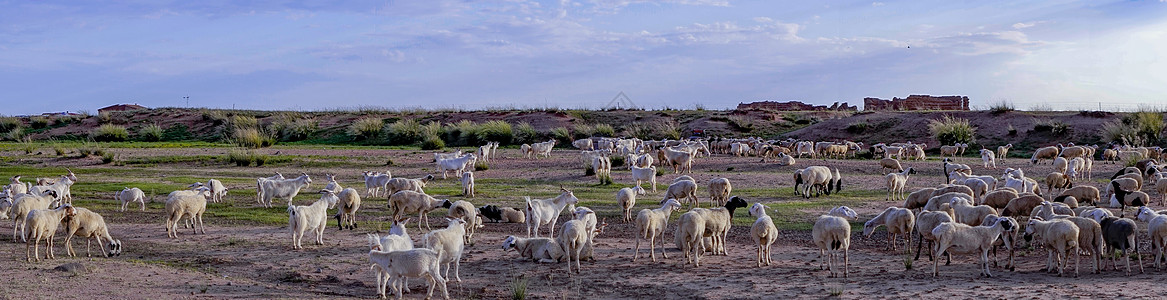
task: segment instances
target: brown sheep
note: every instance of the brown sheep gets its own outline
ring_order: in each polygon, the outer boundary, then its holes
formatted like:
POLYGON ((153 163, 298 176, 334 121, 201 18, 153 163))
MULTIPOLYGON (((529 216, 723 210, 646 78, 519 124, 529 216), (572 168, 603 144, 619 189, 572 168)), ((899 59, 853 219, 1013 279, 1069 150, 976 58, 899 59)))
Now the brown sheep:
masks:
POLYGON ((902 172, 903 168, 900 163, 897 159, 885 158, 880 161, 880 165, 881 165, 883 169, 891 169, 897 172, 902 172))
POLYGON ((933 194, 935 196, 942 195, 947 193, 954 192, 964 193, 970 196, 974 196, 974 191, 970 187, 963 185, 940 185, 937 189, 933 194))
POLYGON ((1082 157, 1086 155, 1087 151, 1085 146, 1074 146, 1070 147, 1065 147, 1060 155, 1068 160, 1078 157, 1082 157))
POLYGON ((1073 196, 1081 204, 1094 205, 1101 200, 1100 193, 1098 189, 1092 186, 1078 186, 1066 190, 1061 193, 1061 196, 1073 196))
POLYGON ((1018 195, 1016 191, 1012 189, 999 189, 985 195, 985 196, 981 204, 989 206, 999 210, 1003 209, 1008 205, 1009 201, 1018 197, 1018 195))
POLYGON ((903 207, 907 209, 916 209, 924 207, 935 192, 937 190, 934 188, 924 188, 915 191, 909 194, 904 203, 903 207))
POLYGON ((1035 164, 1039 163, 1043 159, 1054 159, 1059 153, 1058 147, 1054 146, 1047 146, 1049 147, 1038 148, 1034 153, 1031 159, 1031 164, 1035 164))
POLYGON ((1002 216, 1024 216, 1033 211, 1033 208, 1039 206, 1045 200, 1040 196, 1030 194, 1026 194, 1017 198, 1010 200, 1002 212, 1002 216))
POLYGON ((1063 173, 1055 172, 1050 172, 1045 179, 1045 182, 1047 186, 1047 192, 1051 195, 1055 194, 1051 191, 1056 188, 1063 190, 1073 187, 1073 184, 1069 176, 1063 173))

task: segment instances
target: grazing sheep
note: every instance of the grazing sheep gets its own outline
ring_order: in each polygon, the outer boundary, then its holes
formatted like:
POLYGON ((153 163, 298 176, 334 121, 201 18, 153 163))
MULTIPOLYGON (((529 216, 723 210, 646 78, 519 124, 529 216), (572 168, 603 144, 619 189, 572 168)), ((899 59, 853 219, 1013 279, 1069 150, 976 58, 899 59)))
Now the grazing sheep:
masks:
POLYGON ((58 194, 53 190, 45 190, 37 194, 20 194, 11 199, 12 205, 9 213, 14 222, 13 242, 16 242, 18 235, 22 241, 27 242, 26 236, 17 233, 23 232, 27 217, 30 212, 34 210, 41 210, 48 209, 51 204, 56 201, 58 194))
POLYGON ((812 189, 816 192, 816 196, 822 194, 830 195, 832 186, 836 182, 833 174, 829 168, 824 166, 810 166, 795 173, 795 187, 796 193, 799 193, 806 198, 810 198, 812 189), (797 188, 799 184, 805 184, 801 191, 797 188))
MULTIPOLYGON (((949 212, 948 204, 944 204, 945 209, 937 211, 923 211, 916 217, 915 230, 920 236, 919 242, 918 242, 916 255, 914 259, 918 261, 922 249, 923 241, 927 240, 929 244, 929 258, 933 259, 936 254, 933 245, 936 240, 931 231, 942 223, 949 222, 953 222, 953 216, 949 212)), ((949 257, 949 263, 950 261, 950 254, 949 257)))
POLYGON ((914 209, 923 208, 928 202, 932 195, 936 190, 935 188, 924 188, 915 191, 909 194, 905 200, 903 207, 907 209, 914 209))
POLYGON ((480 214, 489 220, 495 222, 518 223, 524 223, 526 218, 523 211, 508 207, 500 207, 493 205, 486 205, 479 208, 480 214))
POLYGON ((459 270, 460 268, 460 262, 465 246, 464 240, 466 233, 466 222, 459 218, 446 218, 449 222, 447 228, 432 231, 422 236, 421 242, 424 246, 437 252, 438 263, 445 266, 444 277, 449 278, 450 265, 453 264, 454 268, 454 281, 461 282, 459 270))
POLYGON ((723 205, 727 202, 732 191, 732 186, 728 178, 716 178, 709 181, 709 192, 711 201, 713 205, 723 205))
POLYGON ((984 149, 980 149, 980 155, 982 159, 984 168, 991 168, 996 169, 996 156, 992 150, 984 149))
MULTIPOLYGON (((381 298, 386 298, 385 292, 390 281, 396 282, 400 277, 403 281, 406 277, 426 278, 430 286, 427 299, 432 296, 434 287, 440 287, 445 299, 449 299, 446 283, 446 279, 442 277, 439 265, 438 253, 430 249, 421 248, 398 251, 379 251, 374 249, 369 251, 369 260, 389 275, 383 277, 378 272, 378 288, 381 298)), ((397 300, 402 298, 402 289, 396 289, 397 300)))
POLYGON ((1070 178, 1070 176, 1059 172, 1050 172, 1045 179, 1045 182, 1047 186, 1047 192, 1051 195, 1055 195, 1052 191, 1056 188, 1064 191, 1065 190, 1073 187, 1073 183, 1070 178))
POLYGON ((696 197, 697 185, 694 180, 677 180, 667 188, 662 201, 669 199, 688 199, 687 203, 692 207, 699 207, 699 199, 696 197))
POLYGON ((915 170, 910 167, 898 173, 888 173, 885 177, 887 184, 887 190, 888 194, 887 199, 888 201, 901 200, 906 200, 906 197, 904 193, 905 188, 910 175, 915 174, 915 170))
POLYGON ((622 222, 632 222, 631 212, 636 203, 636 192, 631 188, 623 188, 618 191, 616 196, 618 204, 621 208, 622 214, 623 215, 622 222))
POLYGON ((549 238, 523 238, 512 236, 508 236, 504 241, 502 247, 504 252, 511 249, 515 249, 519 253, 522 258, 530 259, 536 262, 545 263, 552 263, 557 262, 564 257, 564 252, 556 240, 549 238))
POLYGON ((845 279, 848 275, 848 267, 849 261, 848 252, 850 241, 851 227, 849 222, 844 217, 853 219, 858 216, 852 210, 844 205, 831 210, 831 214, 820 216, 813 226, 812 231, 812 236, 814 244, 820 249, 820 269, 823 269, 824 263, 832 278, 837 276, 834 270, 834 265, 839 257, 840 251, 842 256, 842 263, 844 269, 842 273, 845 279), (842 216, 835 214, 841 212, 842 216))
POLYGON ((999 156, 996 158, 1003 160, 1007 157, 1007 153, 1010 151, 1013 146, 1011 143, 1004 146, 998 146, 997 155, 999 156))
POLYGON ((1045 201, 1041 196, 1030 194, 1019 194, 1019 197, 1009 201, 1004 210, 1001 211, 1001 215, 1006 217, 1013 216, 1022 216, 1028 212, 1032 212, 1033 208, 1038 206, 1045 201))
POLYGON ((884 169, 890 169, 896 172, 902 172, 903 168, 898 160, 890 158, 885 158, 880 160, 880 166, 884 169))
MULTIPOLYGON (((758 217, 751 228, 751 235, 757 247, 757 266, 760 267, 764 264, 768 267, 772 262, 770 251, 771 245, 778 239, 778 232, 772 220, 765 212, 766 208, 762 203, 755 203, 749 210, 750 216, 758 217)), ((912 215, 909 211, 908 216, 912 215)))
POLYGON ((423 193, 406 190, 392 193, 389 198, 389 207, 394 208, 393 219, 401 219, 404 214, 417 212, 419 215, 419 231, 423 223, 429 229, 428 212, 439 207, 443 207, 446 203, 450 203, 448 199, 437 199, 423 193))
POLYGON ((1085 185, 1071 188, 1064 191, 1059 196, 1063 196, 1067 195, 1072 196, 1077 200, 1079 204, 1094 205, 1101 199, 1099 190, 1092 186, 1086 186, 1085 185))
POLYGON ((475 194, 475 180, 473 172, 467 171, 461 175, 461 180, 463 195, 469 197, 473 198, 475 194))
POLYGON ((1043 147, 1036 150, 1031 158, 1031 164, 1035 164, 1039 163, 1042 159, 1048 159, 1052 160, 1057 157, 1059 151, 1058 147, 1054 146, 1046 146, 1048 147, 1043 147))
POLYGON ((1069 264, 1069 257, 1072 253, 1075 257, 1075 277, 1079 275, 1080 261, 1080 256, 1077 255, 1079 243, 1078 244, 1079 229, 1073 222, 1066 220, 1055 220, 1045 221, 1038 218, 1031 218, 1026 229, 1026 241, 1036 237, 1040 244, 1047 249, 1048 254, 1047 263, 1047 272, 1052 272, 1056 266, 1059 277, 1064 274, 1064 270, 1069 264))
MULTIPOLYGON (((1115 251, 1122 251, 1121 255, 1126 263, 1127 270, 1126 271, 1129 277, 1131 270, 1130 266, 1129 251, 1133 249, 1137 250, 1137 242, 1136 240, 1137 226, 1134 221, 1124 218, 1111 216, 1101 218, 1100 225, 1103 232, 1103 238, 1109 250, 1105 253, 1112 253, 1115 251)), ((1141 274, 1143 270, 1141 255, 1136 255, 1138 258, 1138 264, 1141 274)), ((1116 259, 1112 254, 1112 264, 1115 270, 1118 270, 1116 259)))
POLYGON ((1081 179, 1088 176, 1083 176, 1087 172, 1085 171, 1086 159, 1079 157, 1069 160, 1068 168, 1066 174, 1075 179, 1081 179))
POLYGON ((1100 273, 1102 263, 1103 241, 1102 231, 1099 223, 1094 220, 1089 218, 1069 216, 1055 216, 1056 219, 1064 219, 1073 222, 1079 229, 1078 243, 1079 245, 1078 249, 1085 252, 1089 255, 1093 265, 1093 273, 1100 273))
POLYGON ((122 242, 113 238, 109 233, 108 227, 102 216, 85 208, 76 208, 75 216, 67 218, 64 222, 66 235, 65 242, 67 252, 72 258, 76 256, 71 241, 74 236, 85 238, 86 244, 87 257, 90 257, 91 240, 97 240, 100 249, 104 257, 117 256, 122 253, 122 242), (102 239, 108 242, 109 250, 107 253, 102 239))
POLYGON ((465 243, 469 245, 473 245, 472 238, 476 230, 476 228, 481 226, 479 219, 478 212, 469 201, 459 200, 452 203, 444 203, 443 206, 448 209, 447 218, 458 218, 463 219, 466 223, 467 228, 465 236, 465 243))
POLYGON ((636 228, 637 232, 633 260, 634 263, 639 253, 640 243, 641 238, 648 240, 650 248, 650 256, 654 262, 657 261, 655 255, 655 244, 658 238, 661 240, 662 254, 667 260, 667 254, 665 254, 663 244, 663 235, 672 212, 681 208, 681 204, 675 199, 669 199, 662 202, 662 207, 655 209, 643 209, 637 214, 636 223, 636 228))
MULTIPOLYGON (((999 238, 1002 233, 1016 230, 1006 217, 998 219, 994 224, 973 227, 959 223, 951 222, 941 223, 931 232, 938 242, 935 253, 962 254, 980 253, 983 269, 981 275, 992 278, 988 266, 988 253, 994 242, 999 238)), ((933 278, 938 276, 938 260, 933 260, 934 265, 933 278)))
POLYGON ((27 238, 26 249, 26 259, 30 262, 34 260, 40 262, 39 251, 39 245, 42 238, 46 240, 46 245, 49 249, 45 259, 51 259, 55 258, 53 251, 53 239, 58 228, 64 219, 72 217, 76 214, 76 210, 69 204, 65 204, 55 209, 36 209, 29 212, 23 226, 21 236, 27 238), (34 252, 30 252, 30 247, 34 252))
POLYGON ((339 201, 337 205, 338 209, 337 214, 333 217, 338 220, 338 228, 341 229, 347 228, 351 229, 355 229, 357 226, 355 215, 361 204, 361 199, 358 192, 352 188, 345 188, 336 195, 339 201))
POLYGON ((141 211, 145 211, 145 197, 144 192, 140 189, 136 187, 132 188, 127 187, 120 191, 116 192, 115 197, 121 204, 119 211, 126 211, 128 204, 132 202, 136 202, 140 203, 141 211))
POLYGON ((693 158, 691 152, 677 150, 670 147, 665 147, 660 150, 667 159, 661 161, 667 163, 674 168, 674 173, 691 173, 692 162, 693 158))
POLYGON ((989 206, 995 209, 1002 210, 1007 206, 1010 200, 1019 197, 1016 191, 1012 189, 1000 189, 987 193, 983 198, 981 204, 989 206))
POLYGON ((1111 186, 1114 192, 1114 198, 1120 206, 1120 217, 1124 216, 1126 206, 1131 206, 1138 207, 1147 205, 1150 201, 1150 197, 1145 193, 1137 190, 1133 191, 1128 191, 1122 188, 1119 182, 1115 181, 1112 181, 1111 186))
POLYGON ((964 198, 953 198, 950 203, 951 206, 955 214, 955 221, 964 224, 971 226, 979 226, 984 217, 988 215, 997 215, 997 211, 991 207, 984 205, 979 205, 975 206, 971 204, 971 200, 964 198))
POLYGON ((422 177, 413 179, 407 178, 390 178, 386 184, 387 195, 392 195, 400 191, 412 191, 420 193, 424 193, 424 189, 429 180, 431 180, 435 177, 432 175, 427 175, 422 177))
POLYGON ((292 237, 293 249, 303 249, 302 240, 307 230, 312 230, 316 235, 316 245, 323 245, 322 235, 325 228, 327 219, 326 214, 328 209, 334 208, 339 200, 335 193, 329 190, 321 190, 322 195, 320 199, 312 204, 305 206, 290 205, 287 210, 289 214, 289 227, 292 237))
POLYGON ((888 236, 888 244, 887 249, 894 251, 896 250, 895 237, 902 234, 905 239, 905 247, 910 253, 910 246, 911 234, 915 225, 915 216, 910 210, 902 208, 893 207, 889 207, 875 217, 864 223, 864 236, 869 238, 879 226, 887 226, 888 236))
POLYGON ((559 214, 566 206, 571 205, 573 206, 579 202, 579 199, 575 197, 572 191, 561 188, 562 193, 557 197, 549 199, 532 199, 529 197, 525 197, 526 209, 527 236, 530 237, 533 229, 536 238, 538 235, 538 227, 549 223, 549 237, 554 238, 555 227, 559 214))
POLYGON ((1137 219, 1148 223, 1147 230, 1149 236, 1151 240, 1151 247, 1155 254, 1155 261, 1154 265, 1156 269, 1162 270, 1160 262, 1163 258, 1164 251, 1167 251, 1167 215, 1162 215, 1147 207, 1140 207, 1136 216, 1137 219))
POLYGON ((260 192, 265 207, 272 207, 272 198, 288 198, 288 206, 291 206, 293 198, 298 194, 301 189, 309 187, 312 181, 306 173, 302 173, 302 175, 294 179, 270 180, 263 181, 261 184, 262 191, 260 192))

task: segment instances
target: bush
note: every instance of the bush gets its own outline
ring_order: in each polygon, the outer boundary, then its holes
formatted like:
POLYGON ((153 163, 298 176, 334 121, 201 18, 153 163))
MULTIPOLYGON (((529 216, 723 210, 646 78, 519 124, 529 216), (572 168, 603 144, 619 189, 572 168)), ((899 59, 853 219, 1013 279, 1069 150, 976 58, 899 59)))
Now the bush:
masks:
POLYGON ((101 155, 101 159, 103 164, 108 164, 114 161, 115 157, 115 155, 111 152, 107 152, 101 155))
POLYGON ((391 145, 407 145, 416 143, 422 141, 422 127, 416 120, 410 119, 406 119, 404 120, 399 120, 387 126, 386 130, 387 136, 387 143, 391 145))
POLYGON ((106 124, 104 123, 108 123, 112 120, 111 113, 108 111, 103 111, 98 113, 98 119, 99 123, 106 124))
POLYGON ((57 156, 62 156, 66 154, 68 152, 62 146, 56 145, 58 146, 53 146, 53 149, 57 156))
POLYGON ((173 124, 165 129, 162 134, 161 140, 166 141, 182 141, 191 139, 191 135, 188 130, 187 126, 183 124, 173 124))
POLYGON ((165 131, 157 124, 151 124, 141 127, 138 133, 138 139, 148 142, 156 142, 161 140, 165 131))
POLYGON ((516 133, 515 134, 513 142, 517 144, 528 143, 533 143, 537 140, 539 135, 532 125, 527 122, 520 122, 515 128, 516 133))
POLYGON ((436 136, 431 135, 426 137, 422 142, 420 146, 422 150, 440 150, 444 148, 446 144, 442 139, 436 136))
POLYGON ((1140 111, 1126 116, 1120 121, 1113 121, 1104 123, 1100 130, 1100 134, 1105 141, 1134 146, 1153 145, 1158 144, 1162 142, 1162 132, 1164 127, 1164 123, 1161 113, 1150 111, 1140 111))
POLYGON ((235 150, 228 153, 228 161, 242 167, 245 166, 250 166, 253 162, 252 155, 245 151, 239 150, 235 150))
POLYGON ((8 140, 15 141, 22 141, 25 136, 24 129, 18 126, 9 130, 4 134, 4 138, 8 140))
POLYGON ((1004 100, 1000 100, 991 104, 989 110, 991 114, 996 115, 1014 111, 1016 110, 1015 105, 1010 101, 1004 100))
POLYGON ((32 117, 30 120, 30 127, 34 129, 40 129, 45 128, 49 125, 50 121, 47 117, 32 117))
POLYGON ((612 125, 606 124, 597 124, 593 127, 592 136, 607 137, 614 137, 616 134, 615 130, 612 125))
POLYGON ((748 132, 752 131, 755 127, 753 120, 749 117, 745 116, 731 116, 728 118, 728 122, 735 130, 743 132, 748 132))
POLYGON ((866 131, 871 126, 865 122, 855 122, 848 125, 845 129, 848 133, 855 134, 860 134, 866 131))
POLYGON ((551 130, 550 134, 553 139, 557 140, 559 145, 570 145, 573 140, 571 135, 566 127, 558 127, 551 130))
POLYGON ((310 119, 302 118, 295 115, 286 114, 278 117, 268 125, 268 131, 278 136, 281 141, 298 141, 306 139, 319 128, 317 121, 310 119))
POLYGON ((956 118, 947 115, 938 120, 930 120, 928 126, 929 130, 935 139, 936 139, 943 145, 950 145, 956 143, 975 143, 975 138, 976 128, 971 126, 967 119, 956 118))
POLYGON ((484 161, 476 161, 476 162, 474 166, 474 171, 484 171, 489 169, 489 168, 488 164, 484 161))
MULTIPOLYGON (((371 118, 364 118, 354 121, 348 128, 348 135, 356 137, 366 140, 370 140, 380 135, 384 127, 384 123, 382 119, 369 117, 371 118)), ((414 124, 416 129, 416 121, 409 120, 414 124)), ((413 132, 417 132, 415 128, 413 132)))
POLYGON ((239 115, 233 115, 229 120, 231 127, 236 129, 243 128, 258 128, 258 121, 255 117, 251 116, 239 115))
POLYGON ((1007 128, 1008 135, 1012 136, 1016 136, 1017 132, 1017 129, 1011 124, 1009 124, 1007 128))
POLYGON ((275 137, 268 133, 255 128, 236 128, 232 135, 232 142, 239 146, 249 148, 259 148, 272 146, 276 142, 275 137))
POLYGON ((21 127, 23 123, 18 118, 12 117, 2 117, 0 120, 0 132, 8 132, 16 128, 21 127))
POLYGON ((443 135, 444 139, 448 144, 456 146, 465 146, 477 143, 479 127, 476 123, 468 120, 463 120, 455 123, 446 124, 443 128, 443 135))
POLYGON ((125 141, 128 137, 128 131, 124 126, 109 124, 105 124, 95 129, 90 133, 94 141, 103 142, 116 142, 125 141))
POLYGON ((588 138, 593 136, 595 130, 594 126, 585 124, 577 124, 573 126, 572 134, 571 136, 574 140, 588 138))
POLYGON ((614 156, 610 156, 610 161, 612 166, 615 167, 624 166, 626 163, 625 156, 615 155, 614 156))
POLYGON ((1055 135, 1065 135, 1069 133, 1071 129, 1070 125, 1063 122, 1057 121, 1049 120, 1047 121, 1041 122, 1035 125, 1034 131, 1039 132, 1049 132, 1055 135))
POLYGON ((487 142, 497 142, 504 145, 507 145, 512 143, 514 136, 512 125, 506 122, 499 120, 492 120, 484 123, 480 125, 476 134, 480 144, 487 142))

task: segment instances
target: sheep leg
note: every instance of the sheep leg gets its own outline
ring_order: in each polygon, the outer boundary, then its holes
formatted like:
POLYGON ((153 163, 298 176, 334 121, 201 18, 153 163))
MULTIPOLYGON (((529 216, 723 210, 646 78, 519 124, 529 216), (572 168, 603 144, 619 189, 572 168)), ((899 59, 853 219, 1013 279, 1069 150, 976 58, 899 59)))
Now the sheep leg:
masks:
MULTIPOLYGON (((919 257, 922 249, 922 245, 923 239, 922 234, 918 234, 919 238, 919 240, 917 246, 916 256, 914 260, 919 260, 919 257)), ((910 242, 911 238, 909 234, 908 246, 910 247, 910 242)), ((929 257, 931 261, 932 258, 932 254, 933 253, 929 252, 929 257)))
MULTIPOLYGON (((73 236, 73 233, 69 233, 66 237, 65 240, 66 254, 72 256, 70 257, 75 257, 76 255, 73 249, 72 250, 72 245, 71 240, 73 236)), ((87 246, 89 241, 87 238, 87 246)))
POLYGON ((847 279, 849 272, 849 248, 845 248, 844 250, 843 248, 843 262, 844 266, 843 277, 847 279))
MULTIPOLYGON (((653 240, 659 240, 660 242, 660 246, 662 255, 664 259, 668 259, 667 254, 666 250, 665 252, 664 241, 665 241, 663 237, 664 235, 664 230, 661 230, 659 233, 653 236, 653 240)), ((652 247, 652 243, 650 243, 650 248, 651 248, 652 247)), ((654 257, 654 262, 656 261, 654 257)), ((650 249, 650 253, 652 250, 650 249)))

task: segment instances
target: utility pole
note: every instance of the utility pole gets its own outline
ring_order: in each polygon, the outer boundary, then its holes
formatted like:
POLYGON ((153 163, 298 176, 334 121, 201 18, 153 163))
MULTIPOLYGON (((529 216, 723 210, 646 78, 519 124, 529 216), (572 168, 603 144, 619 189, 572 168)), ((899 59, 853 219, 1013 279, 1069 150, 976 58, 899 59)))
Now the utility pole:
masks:
POLYGON ((189 102, 189 98, 191 97, 187 96, 182 97, 185 99, 186 105, 188 107, 190 107, 189 102))

